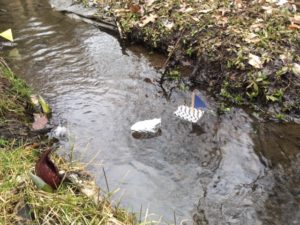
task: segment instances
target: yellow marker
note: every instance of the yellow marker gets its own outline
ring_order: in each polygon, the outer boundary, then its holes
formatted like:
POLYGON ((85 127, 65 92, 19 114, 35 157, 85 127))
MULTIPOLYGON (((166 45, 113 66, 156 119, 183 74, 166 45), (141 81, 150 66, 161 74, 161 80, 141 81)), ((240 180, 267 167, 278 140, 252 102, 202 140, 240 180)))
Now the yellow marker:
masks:
POLYGON ((7 29, 7 30, 1 33, 0 32, 0 36, 12 42, 13 42, 13 38, 12 31, 11 29, 7 29))

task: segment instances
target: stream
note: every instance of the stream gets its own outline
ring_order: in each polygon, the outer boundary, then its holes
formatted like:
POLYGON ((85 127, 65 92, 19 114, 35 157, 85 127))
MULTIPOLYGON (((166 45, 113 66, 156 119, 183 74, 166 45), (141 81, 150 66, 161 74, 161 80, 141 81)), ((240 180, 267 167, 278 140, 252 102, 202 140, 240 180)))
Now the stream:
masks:
POLYGON ((156 70, 164 64, 165 58, 158 54, 149 52, 141 46, 126 47, 115 37, 90 24, 74 19, 54 10, 46 0, 0 0, 0 25, 1 31, 12 27, 15 38, 16 46, 3 46, 1 54, 9 63, 15 73, 24 79, 36 92, 41 93, 53 109, 52 124, 66 126, 68 131, 68 140, 61 140, 62 147, 58 153, 68 156, 73 150, 75 159, 87 164, 87 168, 102 189, 106 192, 106 182, 101 168, 105 168, 110 191, 118 190, 112 200, 116 204, 121 200, 121 206, 138 213, 142 205, 143 216, 148 210, 150 219, 157 220, 162 217, 160 224, 174 224, 174 213, 177 223, 184 220, 186 224, 271 224, 300 224, 300 124, 281 124, 270 122, 262 122, 242 109, 236 108, 223 115, 217 115, 214 100, 204 92, 199 93, 206 100, 211 111, 197 124, 191 124, 172 116, 178 105, 190 103, 190 92, 177 90, 173 91, 170 101, 165 99, 159 87, 147 81, 159 79, 160 75, 156 70), (160 136, 148 139, 136 139, 131 136, 130 128, 136 121, 162 117, 162 132, 160 136))

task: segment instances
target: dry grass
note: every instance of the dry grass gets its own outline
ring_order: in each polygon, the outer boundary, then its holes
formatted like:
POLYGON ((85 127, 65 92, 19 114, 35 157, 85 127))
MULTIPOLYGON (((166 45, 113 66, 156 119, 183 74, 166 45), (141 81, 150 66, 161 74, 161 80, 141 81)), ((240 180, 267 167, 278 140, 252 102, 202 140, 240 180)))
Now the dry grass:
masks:
MULTIPOLYGON (((97 202, 90 198, 80 191, 76 184, 64 182, 55 193, 50 193, 39 190, 33 183, 28 173, 33 171, 35 163, 39 155, 39 150, 33 148, 32 145, 22 145, 18 147, 12 147, 16 144, 2 141, 2 147, 0 147, 0 215, 0 224, 27 224, 25 223, 34 224, 134 224, 134 216, 119 208, 112 207, 108 200, 102 196, 97 202)), ((58 167, 66 171, 81 174, 82 168, 77 165, 69 163, 55 155, 55 160, 58 165, 58 167)))

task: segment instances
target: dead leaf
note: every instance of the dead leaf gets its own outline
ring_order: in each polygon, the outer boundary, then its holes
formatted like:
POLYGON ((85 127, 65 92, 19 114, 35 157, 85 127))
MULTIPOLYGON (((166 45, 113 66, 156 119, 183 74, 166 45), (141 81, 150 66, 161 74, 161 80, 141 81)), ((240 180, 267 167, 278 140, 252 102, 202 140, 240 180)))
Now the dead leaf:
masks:
POLYGON ((234 0, 234 4, 236 8, 242 8, 243 4, 242 6, 242 0, 234 0))
POLYGON ((39 106, 39 102, 38 97, 37 95, 30 95, 30 98, 33 105, 38 106, 39 106))
POLYGON ((130 11, 133 13, 137 13, 135 14, 140 13, 141 7, 140 6, 136 4, 132 4, 130 7, 130 11))
POLYGON ((250 33, 243 39, 248 43, 258 43, 260 40, 260 38, 254 33, 250 33))
POLYGON ((187 7, 189 8, 182 7, 184 8, 179 9, 178 12, 188 13, 193 11, 195 10, 191 7, 187 7))
POLYGON ((150 14, 150 15, 143 18, 142 22, 139 23, 139 26, 142 27, 143 27, 149 23, 152 22, 152 23, 155 22, 155 21, 158 16, 153 14, 150 14))
POLYGON ((219 15, 215 15, 217 16, 213 16, 216 18, 216 22, 218 25, 222 25, 224 27, 228 22, 228 17, 224 17, 219 15))
POLYGON ((206 10, 202 10, 196 11, 199 13, 204 14, 208 13, 212 11, 212 9, 204 9, 206 10))
POLYGON ((300 65, 296 63, 294 63, 292 69, 293 73, 297 76, 300 77, 300 65))
POLYGON ((145 0, 145 2, 146 6, 150 6, 157 0, 145 0))
POLYGON ((263 64, 260 57, 256 55, 249 53, 248 57, 249 59, 248 63, 254 67, 258 69, 261 69, 263 66, 263 64))
POLYGON ((32 125, 33 130, 39 130, 44 129, 48 122, 48 120, 46 116, 47 115, 41 114, 34 114, 34 121, 32 125))
POLYGON ((199 22, 200 21, 199 18, 195 17, 196 16, 191 16, 191 17, 195 22, 199 22))
POLYGON ((295 23, 295 24, 299 24, 300 26, 300 15, 294 15, 294 17, 290 17, 290 20, 292 24, 295 23))
POLYGON ((293 23, 289 25, 288 28, 288 29, 292 30, 296 30, 300 29, 300 26, 296 24, 293 24, 293 23))
POLYGON ((264 21, 261 19, 256 19, 256 21, 250 26, 250 30, 255 32, 259 32, 263 27, 264 29, 264 21))
POLYGON ((174 26, 174 22, 166 20, 162 22, 165 27, 169 30, 171 30, 174 26))
POLYGON ((277 0, 277 1, 276 5, 281 6, 282 6, 287 3, 288 3, 288 0, 277 0))
POLYGON ((262 9, 266 11, 264 12, 267 14, 272 14, 273 12, 273 7, 271 6, 262 6, 262 9))

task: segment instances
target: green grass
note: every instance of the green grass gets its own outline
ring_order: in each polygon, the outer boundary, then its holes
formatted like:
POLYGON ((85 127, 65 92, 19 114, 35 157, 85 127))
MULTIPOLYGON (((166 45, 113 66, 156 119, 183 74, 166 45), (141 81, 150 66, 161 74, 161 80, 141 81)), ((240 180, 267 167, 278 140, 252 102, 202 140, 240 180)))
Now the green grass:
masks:
POLYGON ((53 154, 52 158, 60 170, 66 171, 67 174, 72 172, 80 176, 85 188, 89 187, 93 190, 97 190, 92 197, 88 197, 82 190, 83 187, 76 183, 68 182, 63 182, 61 186, 53 193, 49 193, 38 189, 31 179, 29 173, 34 173, 35 164, 39 157, 41 151, 35 146, 42 146, 41 140, 36 138, 31 140, 34 144, 27 144, 19 140, 18 131, 24 129, 30 121, 30 96, 31 92, 29 87, 20 79, 15 76, 1 57, 0 60, 0 166, 0 224, 133 224, 135 220, 134 215, 118 207, 113 207, 110 203, 109 198, 104 195, 89 176, 84 175, 84 166, 78 164, 74 162, 69 162, 58 156, 53 154), (9 137, 4 137, 2 133, 9 133, 9 137))
MULTIPOLYGON (((61 185, 56 192, 50 193, 38 190, 31 180, 28 174, 34 170, 35 163, 39 155, 39 151, 31 147, 31 145, 22 145, 18 147, 12 147, 7 142, 0 149, 0 224, 15 224, 19 221, 23 222, 28 221, 32 224, 105 224, 111 222, 115 224, 133 224, 134 220, 134 216, 122 209, 112 207, 107 199, 101 196, 100 200, 96 202, 79 191, 78 186, 66 182, 61 185), (20 215, 23 208, 23 216, 20 215)), ((69 171, 80 173, 80 167, 72 165, 55 155, 54 159, 59 168, 69 171)), ((5 143, 3 139, 1 143, 5 143)))
POLYGON ((24 81, 16 77, 4 61, 0 57, 0 121, 4 121, 8 119, 15 118, 21 118, 25 119, 25 115, 27 110, 26 108, 29 104, 31 91, 29 87, 25 83, 24 81))

